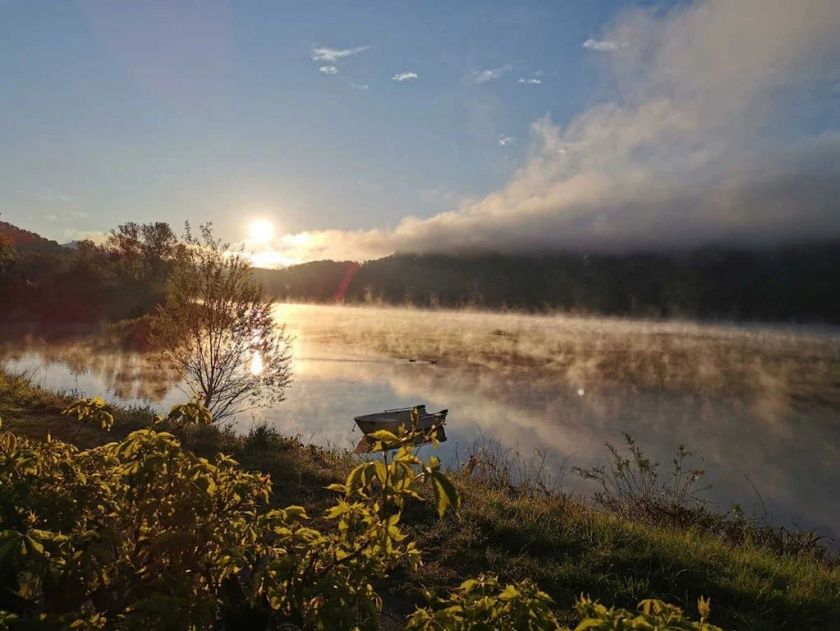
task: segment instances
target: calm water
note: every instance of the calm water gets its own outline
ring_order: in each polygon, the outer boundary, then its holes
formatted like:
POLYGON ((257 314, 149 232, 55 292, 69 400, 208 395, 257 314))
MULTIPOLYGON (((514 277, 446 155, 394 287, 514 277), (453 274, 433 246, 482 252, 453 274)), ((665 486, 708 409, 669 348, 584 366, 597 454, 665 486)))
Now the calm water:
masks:
MULTIPOLYGON (((328 343, 305 327, 311 313, 291 327, 297 335, 294 382, 281 405, 236 419, 235 426, 244 432, 255 423, 266 421, 284 433, 300 435, 307 442, 352 448, 360 438, 351 418, 357 415, 382 409, 424 403, 432 410, 448 408, 447 440, 440 448, 444 462, 463 461, 478 441, 516 450, 533 467, 544 461, 545 472, 568 490, 585 492, 589 489, 570 469, 571 465, 586 466, 606 463, 604 441, 620 443, 622 432, 630 432, 647 453, 667 466, 678 444, 685 443, 696 455, 693 463, 706 471, 709 498, 722 510, 737 502, 750 513, 764 510, 753 489, 755 485, 773 522, 811 528, 838 539, 840 531, 840 417, 832 396, 799 398, 788 383, 784 397, 723 394, 690 387, 656 388, 618 380, 585 382, 549 372, 504 374, 490 367, 471 367, 443 361, 437 364, 395 358, 347 344, 328 343)), ((67 348, 29 346, 6 351, 5 366, 12 371, 29 371, 38 383, 54 389, 79 391, 127 403, 149 402, 163 408, 186 399, 184 394, 142 355, 67 348)), ((818 341, 823 349, 839 343, 831 331, 818 341)), ((812 357, 804 356, 799 367, 807 375, 812 357)), ((794 335, 788 328, 781 335, 794 335)))

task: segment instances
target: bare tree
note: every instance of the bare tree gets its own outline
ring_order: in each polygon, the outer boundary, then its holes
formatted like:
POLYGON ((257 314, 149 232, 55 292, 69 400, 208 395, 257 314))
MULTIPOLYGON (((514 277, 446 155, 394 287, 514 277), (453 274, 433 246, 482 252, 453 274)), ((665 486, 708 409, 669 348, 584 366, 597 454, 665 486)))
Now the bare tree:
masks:
POLYGON ((229 245, 214 238, 210 224, 201 226, 199 237, 194 237, 187 226, 184 249, 171 279, 166 301, 158 310, 153 328, 152 339, 162 359, 177 371, 189 393, 203 403, 218 420, 258 407, 282 401, 291 379, 290 338, 286 335, 285 326, 276 322, 272 316, 273 299, 265 297, 262 286, 253 279, 251 263, 241 255, 230 251, 229 245))

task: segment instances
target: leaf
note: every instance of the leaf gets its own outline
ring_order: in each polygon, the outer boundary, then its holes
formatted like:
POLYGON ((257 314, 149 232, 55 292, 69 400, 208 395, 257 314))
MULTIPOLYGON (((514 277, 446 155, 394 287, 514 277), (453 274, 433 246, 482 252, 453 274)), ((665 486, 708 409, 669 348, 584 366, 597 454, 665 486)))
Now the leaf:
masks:
POLYGON ((368 437, 376 441, 380 441, 387 444, 394 444, 399 442, 398 436, 393 433, 385 429, 381 429, 367 434, 368 437))
POLYGON ((44 556, 44 546, 38 541, 28 536, 24 536, 23 541, 26 547, 27 553, 31 553, 38 556, 44 556))
POLYGON ((507 585, 503 591, 499 594, 498 598, 503 601, 513 600, 520 597, 521 595, 514 585, 507 585))
POLYGON ((17 444, 17 440, 16 435, 11 432, 5 432, 0 435, 0 448, 7 453, 12 454, 16 450, 17 444))
POLYGON ((374 470, 376 475, 382 484, 384 485, 386 481, 387 475, 387 471, 384 463, 380 461, 376 461, 374 464, 374 470))
POLYGON ((431 477, 436 507, 439 517, 443 516, 448 508, 452 507, 456 509, 460 506, 460 499, 454 486, 450 480, 443 474, 437 471, 432 471, 431 477))
POLYGON ((325 517, 328 519, 334 519, 338 517, 351 511, 351 508, 349 504, 343 501, 341 501, 326 511, 325 517))
POLYGON ((289 519, 309 519, 305 509, 301 506, 296 505, 287 506, 284 510, 286 515, 289 519))

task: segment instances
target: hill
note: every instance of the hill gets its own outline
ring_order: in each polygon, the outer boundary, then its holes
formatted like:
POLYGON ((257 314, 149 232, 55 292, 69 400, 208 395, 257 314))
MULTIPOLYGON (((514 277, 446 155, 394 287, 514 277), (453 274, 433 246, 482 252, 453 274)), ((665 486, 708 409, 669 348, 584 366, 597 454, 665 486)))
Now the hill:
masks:
POLYGON ((33 232, 23 229, 4 221, 0 221, 0 236, 4 237, 10 243, 12 248, 20 254, 36 253, 37 254, 63 254, 67 251, 55 241, 47 239, 33 232))
POLYGON ((641 317, 692 317, 718 319, 840 323, 840 240, 801 244, 758 250, 743 250, 711 247, 690 251, 657 253, 647 252, 608 255, 568 253, 528 256, 492 255, 470 256, 425 255, 394 255, 360 264, 347 261, 319 261, 277 270, 259 270, 259 276, 268 290, 279 299, 320 302, 378 302, 434 307, 471 307, 533 311, 561 310, 570 312, 641 317))

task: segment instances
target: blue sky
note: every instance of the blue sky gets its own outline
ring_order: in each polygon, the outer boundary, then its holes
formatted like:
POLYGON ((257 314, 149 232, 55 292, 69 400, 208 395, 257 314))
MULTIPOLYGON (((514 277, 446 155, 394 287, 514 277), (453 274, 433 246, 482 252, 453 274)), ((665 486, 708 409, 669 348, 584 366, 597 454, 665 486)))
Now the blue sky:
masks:
MULTIPOLYGON (((831 177, 824 160, 800 152, 834 150, 838 123, 838 48, 830 42, 840 22, 836 2, 808 0, 795 12, 784 2, 706 2, 693 3, 541 2, 240 2, 206 1, 88 2, 0 1, 0 217, 61 241, 104 232, 124 221, 214 222, 227 240, 244 239, 252 218, 271 219, 278 237, 264 248, 278 253, 305 244, 302 251, 268 260, 280 262, 325 256, 373 256, 397 249, 428 249, 433 242, 491 248, 515 241, 517 248, 645 242, 624 224, 650 228, 676 217, 666 236, 677 244, 686 240, 677 227, 693 220, 710 227, 707 239, 727 237, 727 226, 759 227, 740 239, 780 224, 776 215, 719 220, 728 210, 697 201, 694 194, 721 164, 750 183, 733 204, 752 199, 752 184, 785 161, 760 162, 770 148, 797 163, 819 162, 818 187, 831 177), (695 209, 687 220, 659 207, 652 216, 650 196, 615 203, 616 195, 584 196, 581 184, 600 190, 678 190, 692 198, 668 202, 695 209), (800 95, 796 115, 789 116, 793 93, 800 95), (480 233, 465 218, 481 216, 480 233), (353 242, 345 251, 331 245, 353 242)), ((811 226, 837 228, 821 197, 811 226)), ((773 212, 790 215, 799 201, 773 212)))
POLYGON ((183 2, 103 3, 26 1, 0 3, 0 52, 3 86, 0 96, 0 208, 7 219, 61 240, 86 231, 102 231, 126 220, 214 220, 229 238, 237 239, 243 215, 268 212, 283 230, 367 227, 392 224, 406 214, 425 216, 449 207, 461 195, 481 195, 509 177, 527 149, 529 123, 544 115, 563 121, 594 98, 599 86, 592 53, 580 45, 599 31, 615 10, 615 3, 421 2, 338 3, 296 2, 183 2), (314 48, 347 49, 364 46, 371 48, 332 62, 312 60, 314 48), (395 82, 395 74, 415 72, 418 78, 395 82), (330 76, 318 70, 330 65, 338 70, 330 76))

